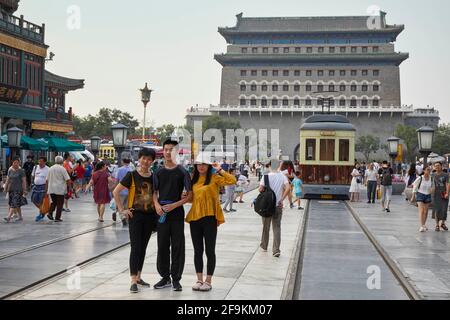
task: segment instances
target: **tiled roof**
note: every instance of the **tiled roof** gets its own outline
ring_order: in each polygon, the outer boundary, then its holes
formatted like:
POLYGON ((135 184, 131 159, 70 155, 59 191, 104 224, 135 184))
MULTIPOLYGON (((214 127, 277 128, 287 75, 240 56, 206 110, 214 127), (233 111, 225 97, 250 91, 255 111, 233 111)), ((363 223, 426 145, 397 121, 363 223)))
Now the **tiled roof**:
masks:
POLYGON ((84 81, 86 80, 80 79, 73 79, 60 76, 52 73, 46 70, 45 71, 45 79, 46 85, 50 85, 62 88, 68 90, 75 90, 80 89, 84 87, 84 81))

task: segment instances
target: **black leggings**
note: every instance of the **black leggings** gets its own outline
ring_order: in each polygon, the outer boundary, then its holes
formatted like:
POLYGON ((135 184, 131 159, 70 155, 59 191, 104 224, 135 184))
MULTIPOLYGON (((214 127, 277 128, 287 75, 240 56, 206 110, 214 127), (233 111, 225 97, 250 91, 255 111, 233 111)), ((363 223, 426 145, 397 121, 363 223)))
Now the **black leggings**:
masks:
POLYGON ((203 273, 203 255, 206 246, 207 266, 207 275, 211 277, 214 273, 216 265, 216 257, 215 252, 217 233, 217 219, 213 216, 208 216, 196 221, 191 222, 190 225, 191 236, 193 244, 194 250, 194 261, 196 273, 203 273))
POLYGON ((131 247, 130 258, 130 272, 131 276, 135 276, 142 271, 146 253, 146 250, 153 230, 154 230, 156 222, 153 215, 135 211, 133 213, 133 218, 129 219, 129 230, 131 247))

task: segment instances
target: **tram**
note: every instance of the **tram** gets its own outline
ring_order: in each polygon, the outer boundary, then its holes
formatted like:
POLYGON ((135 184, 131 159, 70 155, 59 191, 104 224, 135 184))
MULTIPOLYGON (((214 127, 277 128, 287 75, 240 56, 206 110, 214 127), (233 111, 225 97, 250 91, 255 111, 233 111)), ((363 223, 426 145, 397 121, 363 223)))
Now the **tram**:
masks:
POLYGON ((351 181, 351 175, 355 162, 355 141, 356 129, 349 121, 346 117, 340 115, 324 114, 310 116, 302 126, 300 130, 300 168, 304 185, 304 199, 311 199, 336 200, 348 200, 351 181))

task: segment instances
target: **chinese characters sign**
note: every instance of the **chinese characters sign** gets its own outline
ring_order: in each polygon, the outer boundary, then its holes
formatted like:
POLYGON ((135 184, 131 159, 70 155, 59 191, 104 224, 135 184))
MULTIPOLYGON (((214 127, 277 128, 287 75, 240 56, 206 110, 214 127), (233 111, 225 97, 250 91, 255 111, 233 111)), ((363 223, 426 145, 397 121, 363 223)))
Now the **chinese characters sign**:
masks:
POLYGON ((18 87, 5 84, 0 84, 0 101, 8 102, 9 103, 22 104, 23 101, 27 93, 28 89, 26 88, 18 87))

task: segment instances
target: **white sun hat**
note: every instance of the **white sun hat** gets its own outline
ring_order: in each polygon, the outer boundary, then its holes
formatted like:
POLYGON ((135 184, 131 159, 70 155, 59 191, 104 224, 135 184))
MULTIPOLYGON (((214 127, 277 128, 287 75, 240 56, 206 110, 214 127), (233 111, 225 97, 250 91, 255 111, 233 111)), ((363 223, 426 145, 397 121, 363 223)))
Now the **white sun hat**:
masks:
POLYGON ((200 152, 197 157, 194 163, 195 164, 204 164, 211 165, 214 163, 212 163, 210 155, 206 154, 208 153, 200 152))

